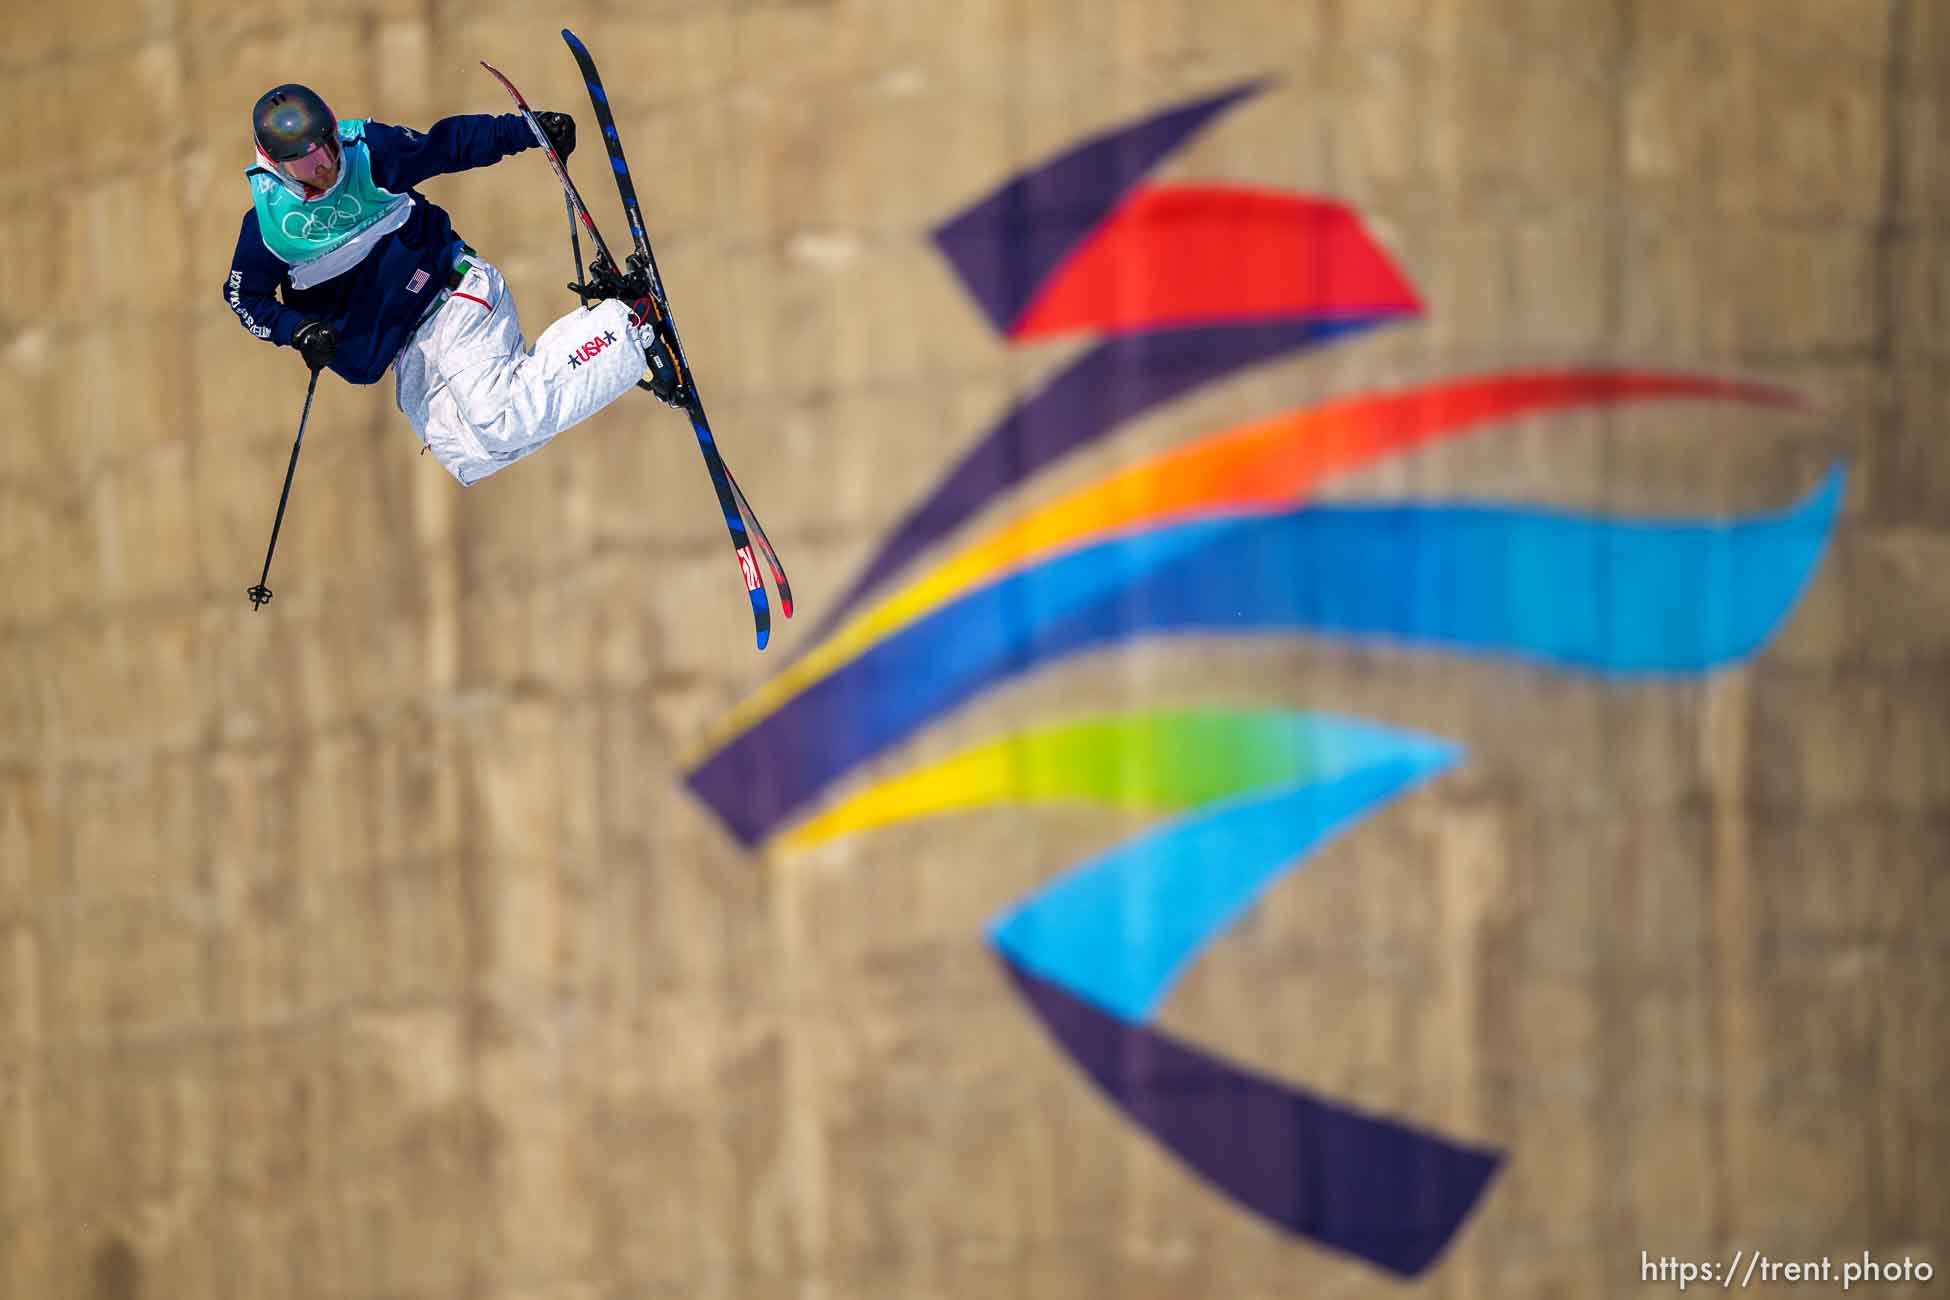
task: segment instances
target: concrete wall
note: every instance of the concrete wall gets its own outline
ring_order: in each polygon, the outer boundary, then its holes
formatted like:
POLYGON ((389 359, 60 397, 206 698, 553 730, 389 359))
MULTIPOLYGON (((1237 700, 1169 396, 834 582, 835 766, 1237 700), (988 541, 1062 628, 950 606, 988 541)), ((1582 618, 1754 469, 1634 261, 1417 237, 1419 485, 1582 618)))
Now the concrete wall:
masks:
MULTIPOLYGON (((585 1300, 667 1297, 1638 1295, 1640 1255, 1902 1256, 1950 1267, 1950 875, 1949 174, 1950 10, 1932 3, 1211 0, 554 4, 345 3, 323 17, 255 5, 119 2, 8 13, 0 223, 0 1297, 585 1300), (1019 168, 1168 104, 1260 74, 1281 80, 1174 156, 1163 175, 1322 194, 1355 207, 1427 304, 1421 320, 1247 371, 1164 406, 999 506, 996 518, 1193 435, 1334 395, 1519 365, 1597 364, 1711 371, 1793 388, 1797 411, 1652 406, 1521 422, 1351 477, 1337 497, 1480 495, 1634 514, 1778 510, 1845 459, 1844 514, 1804 601, 1752 662, 1701 681, 1636 691, 1537 670, 1295 640, 1129 647, 1051 667, 954 716, 911 748, 930 755, 1053 707, 1259 696, 1430 729, 1468 745, 1470 763, 1334 844, 1189 973, 1161 1024, 1237 1062, 1506 1151, 1509 1160, 1444 1257, 1411 1282, 1274 1230, 1214 1193, 1107 1107, 1014 999, 981 934, 1009 897, 1133 828, 1101 813, 994 810, 867 835, 815 856, 743 852, 681 783, 684 751, 792 650, 889 529, 1005 405, 1071 353, 1002 346, 925 234, 1019 168), (322 382, 263 612, 248 607, 303 391, 303 366, 242 332, 219 296, 245 198, 248 106, 273 81, 307 80, 343 112, 409 123, 505 107, 480 58, 584 126, 578 169, 612 235, 622 234, 560 24, 588 38, 613 85, 668 281, 724 443, 793 572, 804 612, 759 658, 689 431, 635 398, 465 492, 418 450, 390 390, 322 382)), ((427 186, 515 288, 532 332, 570 304, 560 199, 538 158, 427 186)))

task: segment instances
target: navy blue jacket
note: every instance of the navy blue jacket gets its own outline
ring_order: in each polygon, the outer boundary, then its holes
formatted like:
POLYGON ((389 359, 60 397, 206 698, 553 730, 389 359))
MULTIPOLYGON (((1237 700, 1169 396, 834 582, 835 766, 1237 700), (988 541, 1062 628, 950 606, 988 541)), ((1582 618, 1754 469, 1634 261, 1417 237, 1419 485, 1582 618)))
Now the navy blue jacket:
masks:
POLYGON ((489 165, 536 145, 534 137, 519 114, 454 116, 437 121, 425 134, 369 120, 365 130, 374 182, 393 193, 412 192, 415 203, 405 226, 385 236, 359 266, 302 291, 289 286, 288 265, 271 252, 261 237, 254 208, 245 213, 223 296, 251 334, 288 347, 295 330, 308 319, 322 319, 333 327, 342 341, 330 369, 349 382, 368 385, 381 379, 437 293, 446 284, 461 243, 446 212, 412 188, 432 177, 489 165), (420 293, 408 289, 416 271, 427 272, 420 293))

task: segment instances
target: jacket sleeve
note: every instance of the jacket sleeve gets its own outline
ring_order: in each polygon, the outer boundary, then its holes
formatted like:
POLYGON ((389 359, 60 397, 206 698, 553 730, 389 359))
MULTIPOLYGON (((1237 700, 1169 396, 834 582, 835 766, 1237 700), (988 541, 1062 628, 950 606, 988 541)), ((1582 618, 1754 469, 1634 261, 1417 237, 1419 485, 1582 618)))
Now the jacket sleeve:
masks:
POLYGON ((369 120, 364 131, 372 162, 372 178, 383 188, 398 193, 418 185, 431 177, 490 165, 535 145, 533 134, 519 114, 465 115, 441 119, 424 133, 369 120))
POLYGON ((283 305, 276 296, 277 289, 286 281, 287 267, 265 245, 259 233, 255 209, 245 213, 230 271, 225 284, 225 299, 246 330, 255 337, 288 346, 296 329, 308 319, 305 315, 283 305))

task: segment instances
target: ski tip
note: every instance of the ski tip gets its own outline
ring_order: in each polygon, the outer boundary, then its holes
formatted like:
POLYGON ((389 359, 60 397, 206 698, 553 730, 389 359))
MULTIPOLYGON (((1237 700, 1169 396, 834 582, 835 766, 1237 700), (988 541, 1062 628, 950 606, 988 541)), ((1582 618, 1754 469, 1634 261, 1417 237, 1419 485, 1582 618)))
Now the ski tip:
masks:
POLYGON ((783 617, 789 619, 793 616, 794 606, 790 594, 782 590, 780 594, 780 606, 783 617))
POLYGON ((769 628, 759 628, 756 633, 756 647, 758 651, 762 652, 766 649, 769 642, 769 628))

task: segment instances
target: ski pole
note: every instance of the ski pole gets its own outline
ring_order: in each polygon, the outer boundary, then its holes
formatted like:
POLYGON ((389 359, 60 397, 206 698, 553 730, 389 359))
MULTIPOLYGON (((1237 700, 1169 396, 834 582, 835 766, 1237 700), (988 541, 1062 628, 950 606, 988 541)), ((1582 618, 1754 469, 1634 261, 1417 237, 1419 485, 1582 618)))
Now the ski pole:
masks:
MULTIPOLYGON (((572 243, 572 249, 575 265, 575 281, 580 282, 584 280, 583 262, 580 254, 579 235, 573 200, 565 190, 564 199, 572 243)), ((588 297, 578 289, 579 305, 586 309, 588 305, 588 297)))
POLYGON ((273 593, 265 584, 288 499, 293 476, 300 451, 304 432, 320 372, 320 367, 312 366, 305 400, 274 523, 263 571, 259 583, 248 590, 254 612, 272 599, 273 593))

